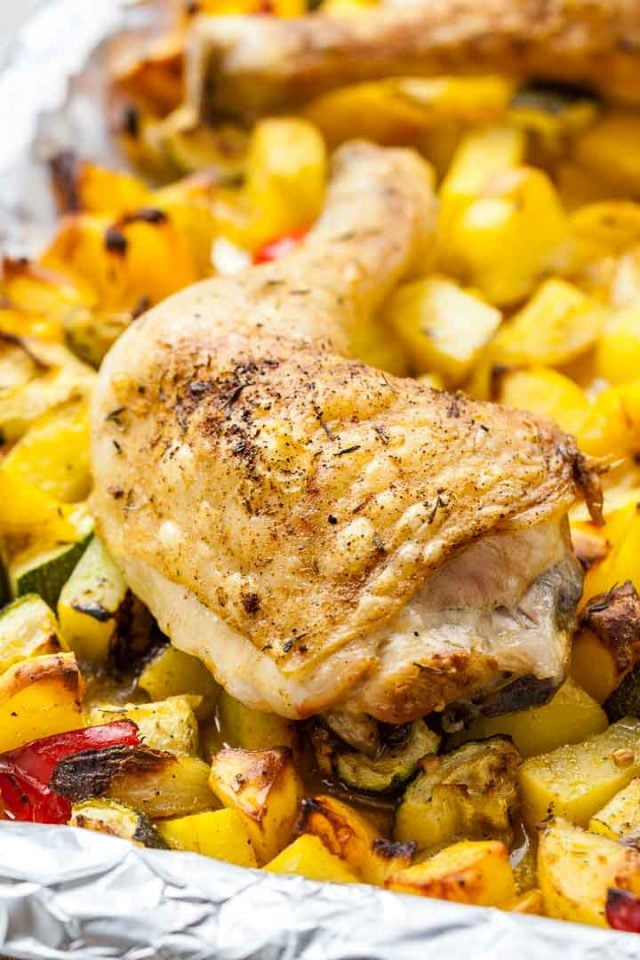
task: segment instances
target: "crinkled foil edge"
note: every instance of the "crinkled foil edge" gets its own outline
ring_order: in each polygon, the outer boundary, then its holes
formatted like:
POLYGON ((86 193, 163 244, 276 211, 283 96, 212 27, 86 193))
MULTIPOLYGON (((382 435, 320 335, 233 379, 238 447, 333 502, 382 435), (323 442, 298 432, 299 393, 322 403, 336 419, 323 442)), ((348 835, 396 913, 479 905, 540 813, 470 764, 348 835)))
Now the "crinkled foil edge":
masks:
MULTIPOLYGON (((372 960, 476 960, 546 960, 554 956, 600 960, 638 960, 640 941, 636 937, 542 919, 393 894, 361 885, 337 886, 241 869, 194 855, 141 849, 118 839, 78 829, 0 822, 0 953, 3 957, 43 960, 118 958, 122 960, 372 960)), ((126 5, 115 0, 43 0, 0 67, 0 244, 6 252, 36 252, 53 219, 45 159, 52 149, 74 146, 102 158, 108 147, 95 70, 96 52, 107 37, 127 23, 126 5), (68 95, 80 78, 80 95, 68 95)))

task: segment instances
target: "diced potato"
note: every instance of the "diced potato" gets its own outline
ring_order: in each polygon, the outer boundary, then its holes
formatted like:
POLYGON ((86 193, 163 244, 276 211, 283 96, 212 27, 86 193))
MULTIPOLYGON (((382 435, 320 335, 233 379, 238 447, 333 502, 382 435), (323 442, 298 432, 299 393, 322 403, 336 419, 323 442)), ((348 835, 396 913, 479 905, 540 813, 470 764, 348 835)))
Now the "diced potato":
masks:
POLYGON ((98 725, 120 719, 131 719, 138 727, 142 742, 152 749, 166 751, 179 755, 193 755, 197 753, 198 745, 198 726, 194 711, 199 702, 199 697, 185 695, 172 697, 167 700, 141 704, 113 704, 93 706, 86 713, 86 719, 89 726, 98 725))
POLYGON ((383 316, 379 314, 364 323, 358 323, 349 331, 350 337, 349 349, 353 356, 367 364, 389 372, 397 376, 406 376, 409 371, 405 347, 396 334, 395 330, 391 329, 383 316))
MULTIPOLYGON (((443 194, 442 240, 443 244, 442 262, 450 271, 475 288, 492 303, 499 306, 513 304, 528 296, 559 256, 567 235, 566 218, 553 184, 541 170, 531 167, 514 167, 497 173, 485 183, 479 196, 447 221, 443 194)), ((544 355, 536 352, 531 361, 549 362, 544 355)))
POLYGON ((538 289, 532 298, 498 334, 492 345, 492 356, 499 362, 506 364, 540 364, 548 366, 557 366, 569 363, 591 348, 596 342, 606 320, 606 312, 602 306, 573 285, 563 280, 554 278, 545 281, 538 289))
POLYGON ((318 837, 331 854, 341 859, 354 876, 367 883, 382 885, 386 876, 412 864, 414 845, 410 843, 399 844, 383 840, 374 826, 365 815, 331 796, 318 796, 302 802, 302 812, 297 831, 318 837))
POLYGON ((60 653, 62 645, 55 616, 50 608, 39 596, 31 594, 19 598, 0 611, 0 674, 20 662, 34 657, 60 653))
POLYGON ((421 762, 422 771, 407 789, 397 810, 394 833, 397 840, 404 841, 414 840, 421 849, 433 849, 457 839, 511 838, 513 821, 518 802, 516 769, 521 759, 514 746, 505 738, 497 737, 480 743, 467 743, 448 755, 426 757, 421 762))
POLYGON ((576 139, 574 147, 576 159, 585 167, 604 179, 622 187, 632 195, 640 194, 640 119, 635 113, 619 111, 605 116, 576 139))
POLYGON ((43 414, 20 439, 3 461, 3 470, 12 478, 35 486, 61 501, 71 503, 86 499, 90 491, 91 483, 88 405, 84 399, 66 405, 43 414))
POLYGON ((635 380, 603 390, 597 397, 578 434, 579 447, 590 456, 606 458, 610 462, 621 457, 632 456, 640 450, 640 378, 635 380))
POLYGON ((599 703, 604 703, 640 659, 640 598, 634 586, 628 581, 620 586, 590 599, 583 611, 580 621, 580 629, 573 640, 571 670, 573 676, 591 695, 599 703))
POLYGON ((573 248, 573 256, 577 264, 582 266, 624 253, 628 248, 640 243, 640 204, 626 200, 594 203, 580 207, 569 218, 573 248))
POLYGON ((306 834, 296 839, 264 867, 267 872, 294 875, 300 875, 312 880, 321 882, 350 883, 358 882, 356 877, 347 869, 342 860, 330 853, 319 838, 306 834))
POLYGON ((256 127, 250 140, 247 164, 245 195, 252 217, 250 245, 256 247, 267 241, 292 232, 308 228, 318 216, 322 208, 327 174, 327 156, 325 144, 319 132, 307 120, 291 118, 273 118, 261 121, 256 127))
POLYGON ((488 305, 472 293, 464 290, 456 283, 444 277, 433 276, 413 282, 401 288, 390 301, 386 313, 387 322, 392 325, 404 346, 412 369, 419 374, 434 372, 440 375, 448 386, 455 386, 465 379, 483 348, 487 345, 499 327, 502 317, 500 311, 488 305))
POLYGON ((209 783, 212 790, 224 805, 241 813, 245 819, 258 861, 261 865, 271 860, 292 838, 303 793, 302 783, 295 769, 291 750, 286 747, 260 751, 226 748, 213 756, 209 783))
POLYGON ((637 835, 640 831, 640 778, 634 778, 627 786, 620 791, 600 810, 596 812, 589 822, 588 827, 590 831, 607 837, 614 840, 624 838, 629 835, 637 835))
POLYGON ((297 735, 295 724, 277 715, 251 709, 246 707, 225 691, 221 689, 218 706, 218 719, 223 741, 234 747, 239 747, 250 750, 258 750, 281 746, 296 747, 297 735))
POLYGON ((499 388, 496 398, 497 402, 553 418, 567 433, 575 434, 580 430, 589 411, 589 403, 584 392, 573 380, 556 370, 546 367, 537 365, 527 369, 508 369, 496 380, 499 388))
POLYGON ((538 876, 544 902, 544 912, 548 916, 607 928, 605 910, 608 888, 628 890, 636 895, 640 894, 640 854, 634 849, 616 843, 606 838, 589 833, 562 820, 554 820, 540 835, 538 853, 538 876))
POLYGON ((171 849, 189 851, 237 865, 250 868, 258 866, 244 818, 236 810, 224 809, 215 811, 210 811, 170 820, 161 821, 157 825, 159 832, 171 849))
POLYGON ((394 891, 483 906, 499 906, 512 899, 516 893, 515 882, 506 846, 498 841, 464 841, 447 847, 426 861, 407 868, 389 877, 384 884, 387 888, 394 891))
POLYGON ((594 362, 596 374, 612 384, 623 384, 636 379, 640 370, 640 301, 635 301, 610 316, 596 345, 594 362))
MULTIPOLYGON (((585 578, 583 600, 587 601, 610 590, 617 584, 623 584, 628 581, 640 584, 640 573, 638 559, 640 555, 640 514, 633 507, 626 515, 628 520, 626 528, 621 534, 604 560, 590 568, 585 578)), ((613 677, 609 674, 602 677, 603 684, 607 676, 612 681, 613 677)), ((581 671, 583 679, 586 671, 581 671)))
POLYGON ((494 717, 479 717, 464 734, 465 738, 476 740, 501 734, 511 737, 522 756, 526 758, 553 750, 564 744, 577 743, 606 729, 608 725, 606 714, 599 704, 572 680, 568 679, 549 703, 542 706, 494 717))
POLYGON ((135 765, 113 773, 108 789, 108 796, 143 812, 150 819, 181 817, 217 808, 218 804, 208 785, 209 766, 198 758, 186 756, 175 757, 170 754, 161 753, 157 762, 141 764, 138 769, 135 765))
POLYGON ((127 595, 127 584, 100 538, 94 537, 62 589, 58 602, 58 615, 63 636, 79 658, 95 662, 103 663, 108 660, 112 642, 117 626, 117 619, 127 595))
POLYGON ((74 655, 70 653, 61 653, 32 658, 14 665, 4 672, 0 678, 0 753, 10 750, 33 740, 85 726, 81 706, 83 683, 74 655))
POLYGON ((531 829, 552 815, 563 817, 577 824, 586 826, 590 818, 635 777, 640 775, 640 719, 626 718, 611 725, 607 730, 580 743, 564 745, 551 752, 528 759, 520 766, 519 775, 524 820, 531 829))
POLYGON ((501 905, 501 909, 511 912, 538 915, 542 915, 544 910, 544 905, 542 893, 539 889, 534 888, 512 898, 501 905))
POLYGON ((627 199, 624 189, 589 170, 570 157, 556 164, 554 172, 556 182, 563 205, 569 211, 578 211, 585 206, 603 202, 627 199))
POLYGON ((161 648, 145 665, 138 679, 138 686, 147 693, 152 700, 164 700, 170 697, 183 694, 190 694, 202 697, 202 702, 195 712, 199 719, 206 719, 214 711, 219 692, 219 688, 211 674, 200 660, 170 645, 161 648))

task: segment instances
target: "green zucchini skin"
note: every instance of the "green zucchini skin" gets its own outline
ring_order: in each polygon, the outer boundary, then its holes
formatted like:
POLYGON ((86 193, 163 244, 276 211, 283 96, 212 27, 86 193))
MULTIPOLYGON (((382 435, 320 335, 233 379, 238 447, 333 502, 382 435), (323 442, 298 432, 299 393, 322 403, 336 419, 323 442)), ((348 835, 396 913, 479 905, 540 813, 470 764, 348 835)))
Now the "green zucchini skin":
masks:
POLYGON ((38 594, 55 613, 60 594, 64 585, 71 575, 93 537, 92 533, 77 542, 60 548, 56 551, 48 551, 43 556, 30 559, 27 563, 10 572, 14 596, 18 597, 32 593, 38 594))
POLYGON ((149 818, 144 814, 125 804, 109 799, 90 799, 73 805, 69 825, 106 833, 141 844, 146 847, 158 849, 169 849, 167 844, 149 818))

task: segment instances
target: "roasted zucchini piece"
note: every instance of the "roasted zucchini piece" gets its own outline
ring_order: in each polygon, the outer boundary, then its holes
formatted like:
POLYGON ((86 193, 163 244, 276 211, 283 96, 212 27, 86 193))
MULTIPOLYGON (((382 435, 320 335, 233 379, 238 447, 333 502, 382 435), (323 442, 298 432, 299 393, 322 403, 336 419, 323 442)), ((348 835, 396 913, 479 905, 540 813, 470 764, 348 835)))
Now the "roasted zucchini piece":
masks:
POLYGON ((294 723, 276 715, 248 708, 225 691, 221 689, 218 704, 218 719, 222 741, 230 746, 253 750, 267 749, 280 746, 297 747, 297 731, 294 723))
POLYGON ((637 837, 640 832, 640 778, 634 778, 627 786, 620 791, 600 810, 596 812, 589 822, 588 827, 591 832, 597 833, 615 840, 630 837, 637 837))
POLYGON ((640 776, 640 720, 626 718, 613 724, 604 732, 578 744, 562 746, 549 753, 526 760, 518 769, 525 822, 531 828, 553 815, 563 817, 577 824, 586 826, 590 818, 635 777, 640 776))
POLYGON ((203 700, 195 711, 200 721, 210 716, 215 709, 220 689, 212 676, 202 662, 195 657, 181 651, 169 644, 154 653, 144 666, 138 679, 138 685, 153 700, 164 700, 170 697, 185 694, 199 695, 203 700))
POLYGON ((363 882, 379 885, 383 884, 385 877, 411 865, 416 847, 414 842, 396 843, 383 839, 367 817, 347 804, 331 796, 319 796, 302 801, 300 819, 297 826, 297 832, 318 837, 330 853, 339 858, 353 874, 363 882))
POLYGON ((154 750, 141 746, 117 746, 96 750, 89 750, 65 759, 57 765, 51 784, 53 789, 75 802, 97 797, 106 797, 128 805, 154 819, 184 816, 215 808, 218 804, 208 787, 209 768, 204 762, 194 757, 177 757, 169 753, 154 750))
POLYGON ((500 906, 511 900, 516 894, 515 882, 506 846, 498 841, 464 841, 447 847, 427 860, 393 874, 384 882, 387 888, 394 891, 483 906, 500 906))
POLYGON ((491 717, 481 717, 474 721, 462 737, 457 736, 453 739, 478 740, 502 734, 511 738, 521 755, 525 758, 550 751, 566 743, 577 743, 606 729, 608 723, 606 714, 599 704, 572 680, 568 678, 549 703, 522 711, 491 717))
POLYGON ((404 741, 394 746, 385 746, 378 755, 371 757, 363 753, 337 749, 331 760, 335 775, 349 788, 367 793, 382 793, 391 792, 398 789, 413 776, 422 757, 436 752, 440 738, 420 719, 409 726, 404 741))
POLYGON ((139 846, 162 849, 166 849, 168 845, 153 824, 144 814, 125 804, 113 800, 97 799, 93 798, 73 805, 69 825, 112 835, 128 840, 139 846))
POLYGON ((34 740, 85 726, 81 708, 83 682, 73 653, 61 653, 35 657, 15 664, 0 675, 0 754, 34 740))
POLYGON ((119 611, 127 595, 127 586, 125 580, 100 539, 94 536, 61 591, 58 603, 58 614, 62 633, 69 645, 80 659, 103 663, 108 660, 117 624, 119 611))
POLYGON ((421 762, 421 773, 408 787, 396 812, 395 837, 401 841, 415 840, 421 849, 436 848, 460 838, 473 839, 501 839, 510 843, 518 803, 517 788, 517 768, 520 762, 520 755, 510 740, 502 736, 476 743, 467 743, 449 755, 425 757, 421 762))
POLYGON ((312 835, 306 834, 297 838, 263 868, 267 871, 280 874, 299 875, 319 882, 352 883, 358 882, 357 877, 352 874, 340 858, 330 853, 320 839, 312 835))
POLYGON ((303 793, 303 786, 294 765, 291 749, 284 747, 255 751, 228 748, 220 751, 213 756, 209 781, 211 789, 226 807, 236 810, 244 816, 259 864, 263 864, 271 860, 292 838, 303 793))
POLYGON ((640 894, 640 853, 635 849, 578 828, 561 819, 552 820, 540 836, 538 851, 538 876, 544 902, 544 911, 546 916, 603 927, 608 927, 605 916, 607 896, 609 888, 629 891, 636 896, 640 894))
POLYGON ((223 809, 195 814, 175 819, 160 821, 157 826, 159 833, 171 849, 194 852, 243 867, 256 867, 257 863, 245 819, 239 812, 231 809, 223 809))
POLYGON ((87 725, 94 726, 120 719, 129 719, 137 725, 141 739, 146 746, 156 750, 165 751, 178 755, 196 755, 198 748, 198 725, 193 709, 199 705, 200 698, 195 696, 182 695, 151 703, 118 705, 112 704, 91 707, 86 713, 87 725))
POLYGON ((58 546, 41 546, 37 544, 10 560, 8 566, 8 572, 13 596, 18 597, 33 593, 37 594, 55 611, 62 590, 91 541, 92 531, 88 524, 84 524, 84 533, 78 532, 78 539, 58 546))
POLYGON ((0 611, 0 674, 14 665, 29 658, 59 653, 63 649, 55 616, 49 606, 38 595, 30 594, 17 599, 0 611))

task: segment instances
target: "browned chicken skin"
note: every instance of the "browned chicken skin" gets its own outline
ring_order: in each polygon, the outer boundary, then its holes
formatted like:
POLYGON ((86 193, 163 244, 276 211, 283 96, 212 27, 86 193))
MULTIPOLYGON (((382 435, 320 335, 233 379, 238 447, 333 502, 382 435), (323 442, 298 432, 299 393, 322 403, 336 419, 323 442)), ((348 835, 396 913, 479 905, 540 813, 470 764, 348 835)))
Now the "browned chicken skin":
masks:
POLYGON ((247 17, 202 17, 194 30, 189 59, 189 94, 200 115, 208 119, 230 115, 252 119, 263 114, 296 109, 319 95, 344 84, 395 76, 422 76, 452 73, 502 72, 517 77, 537 77, 584 84, 628 100, 640 101, 640 3, 636 0, 423 0, 418 3, 374 9, 362 17, 314 14, 296 20, 247 17))
POLYGON ((206 281, 176 295, 137 321, 114 346, 101 369, 93 412, 94 509, 100 530, 129 580, 176 645, 201 657, 227 689, 246 704, 297 718, 336 708, 364 712, 396 724, 465 700, 490 700, 533 679, 543 699, 563 680, 568 650, 568 632, 582 582, 569 543, 566 520, 581 462, 572 440, 550 424, 525 413, 434 391, 415 381, 398 379, 348 358, 348 329, 367 320, 398 281, 420 263, 434 232, 434 202, 429 172, 416 153, 351 143, 337 152, 326 211, 299 251, 285 259, 235 276, 206 281))

